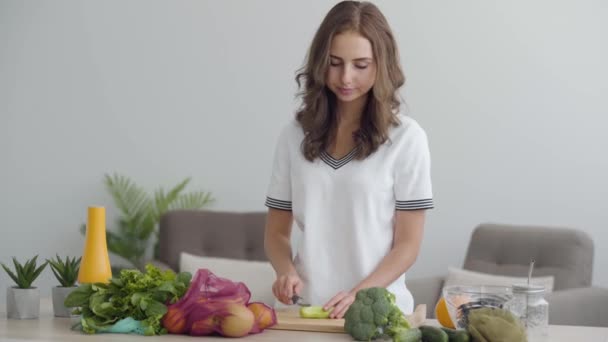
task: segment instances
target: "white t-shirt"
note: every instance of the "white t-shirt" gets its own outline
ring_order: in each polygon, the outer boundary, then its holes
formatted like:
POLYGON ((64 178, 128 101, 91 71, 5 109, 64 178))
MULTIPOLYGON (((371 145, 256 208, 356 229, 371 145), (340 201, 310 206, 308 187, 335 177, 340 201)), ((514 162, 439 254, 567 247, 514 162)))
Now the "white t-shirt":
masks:
MULTIPOLYGON (((266 206, 277 209, 292 211, 295 223, 302 232, 294 260, 295 267, 304 284, 302 296, 308 302, 314 305, 323 305, 340 291, 349 291, 373 271, 391 248, 393 239, 395 210, 429 209, 433 207, 430 167, 430 157, 426 134, 415 120, 399 114, 400 125, 389 129, 389 139, 374 153, 362 160, 354 159, 355 150, 338 160, 326 153, 312 162, 306 160, 301 151, 304 134, 298 122, 294 120, 282 130, 276 147, 272 174, 267 194, 266 206)), ((406 313, 413 312, 413 299, 405 284, 404 274, 387 288, 396 295, 399 307, 406 313)))

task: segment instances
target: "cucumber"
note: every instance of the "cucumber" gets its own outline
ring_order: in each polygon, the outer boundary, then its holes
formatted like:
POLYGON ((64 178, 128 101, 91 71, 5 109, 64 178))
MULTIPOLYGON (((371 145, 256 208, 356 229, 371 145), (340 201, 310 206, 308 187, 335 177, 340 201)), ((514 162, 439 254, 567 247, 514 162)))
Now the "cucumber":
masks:
POLYGON ((302 306, 299 311, 300 317, 305 318, 314 318, 318 319, 329 318, 329 313, 330 315, 331 310, 325 311, 322 306, 306 306, 308 307, 302 306))
POLYGON ((449 338, 449 342, 469 342, 471 339, 469 333, 465 330, 458 330, 442 327, 441 329, 447 334, 449 338))
POLYGON ((449 342, 449 338, 446 332, 437 327, 431 326, 422 326, 418 328, 420 329, 422 334, 422 342, 449 342))
POLYGON ((420 329, 416 328, 409 328, 411 329, 404 330, 393 336, 393 342, 420 342, 422 337, 422 335, 420 329))

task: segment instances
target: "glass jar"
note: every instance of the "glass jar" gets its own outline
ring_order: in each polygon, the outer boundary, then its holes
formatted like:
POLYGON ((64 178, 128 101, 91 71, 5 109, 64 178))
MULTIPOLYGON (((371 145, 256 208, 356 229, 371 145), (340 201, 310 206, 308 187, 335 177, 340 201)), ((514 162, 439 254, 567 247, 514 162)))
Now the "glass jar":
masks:
POLYGON ((535 342, 548 341, 548 318, 549 314, 548 307, 548 303, 544 298, 545 289, 542 285, 526 284, 514 284, 512 287, 514 296, 509 306, 510 311, 521 321, 525 328, 529 342, 535 342))

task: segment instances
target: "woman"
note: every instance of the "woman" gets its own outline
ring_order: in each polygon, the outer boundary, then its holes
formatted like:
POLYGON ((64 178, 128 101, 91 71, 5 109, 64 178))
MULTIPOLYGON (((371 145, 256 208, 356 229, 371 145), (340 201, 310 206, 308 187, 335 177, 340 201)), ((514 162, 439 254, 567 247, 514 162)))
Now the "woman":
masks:
POLYGON ((292 295, 299 295, 312 305, 323 305, 332 318, 342 318, 353 301, 358 290, 370 287, 385 287, 396 295, 397 304, 404 313, 413 312, 413 299, 406 287, 404 274, 416 260, 422 240, 426 209, 433 208, 430 174, 430 160, 426 134, 414 120, 399 114, 398 89, 404 84, 396 43, 386 19, 375 5, 367 2, 345 1, 334 6, 326 16, 313 39, 305 64, 296 77, 301 90, 302 105, 293 121, 282 131, 276 148, 273 169, 266 202, 269 207, 265 235, 265 250, 277 274, 272 291, 281 303, 292 304, 292 295), (293 220, 303 233, 293 259, 290 241, 293 220))

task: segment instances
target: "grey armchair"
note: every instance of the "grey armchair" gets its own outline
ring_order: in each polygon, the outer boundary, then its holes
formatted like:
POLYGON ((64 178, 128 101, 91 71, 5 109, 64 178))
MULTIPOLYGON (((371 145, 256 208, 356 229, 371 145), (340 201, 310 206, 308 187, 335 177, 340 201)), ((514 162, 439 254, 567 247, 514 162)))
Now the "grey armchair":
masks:
POLYGON ((176 210, 168 212, 161 217, 159 228, 159 260, 155 260, 156 266, 178 270, 180 253, 185 252, 196 255, 234 259, 267 261, 264 249, 264 232, 266 217, 266 212, 236 212, 201 210, 176 210))
MULTIPOLYGON (((572 229, 532 226, 521 226, 498 224, 482 224, 475 228, 469 244, 463 268, 468 270, 506 276, 527 276, 530 259, 535 258, 534 276, 544 276, 551 275, 555 277, 554 292, 546 296, 549 303, 551 324, 608 326, 608 289, 591 287, 594 250, 593 241, 586 233, 572 229)), ((417 303, 426 304, 430 309, 434 307, 441 295, 444 280, 442 276, 408 279, 407 284, 417 303)), ((434 310, 428 310, 429 316, 434 317, 434 310)))

